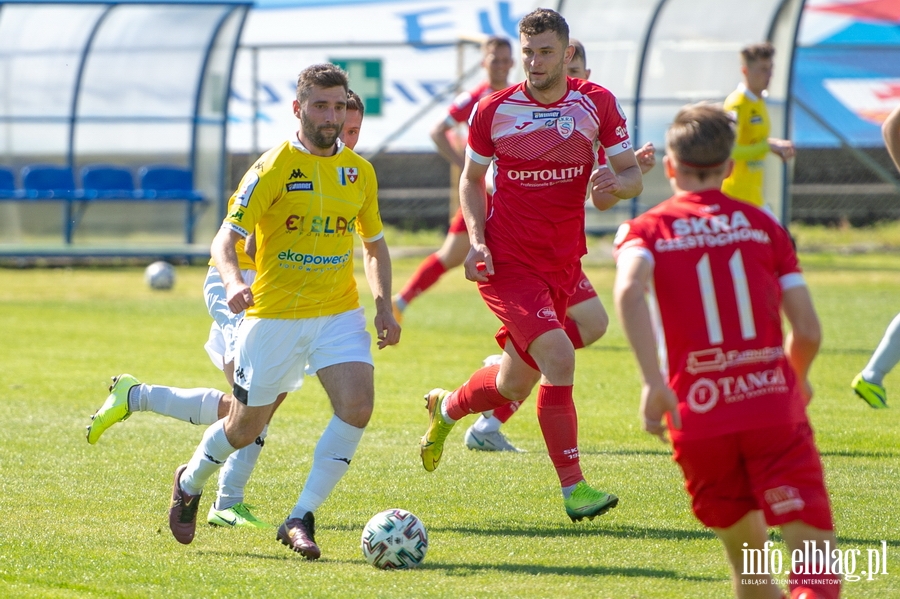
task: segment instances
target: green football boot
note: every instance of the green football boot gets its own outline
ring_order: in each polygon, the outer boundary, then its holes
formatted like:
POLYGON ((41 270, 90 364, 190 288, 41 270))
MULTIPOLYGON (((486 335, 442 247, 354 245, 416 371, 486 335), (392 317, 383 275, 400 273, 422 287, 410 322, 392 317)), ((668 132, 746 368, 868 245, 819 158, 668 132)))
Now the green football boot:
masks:
POLYGON ((442 454, 444 442, 455 423, 446 423, 441 413, 441 405, 444 399, 451 393, 447 390, 436 388, 429 392, 425 397, 426 405, 429 415, 430 422, 427 430, 420 442, 420 453, 424 467, 428 472, 432 472, 438 467, 442 454))
POLYGON ((272 528, 274 526, 258 519, 252 514, 250 510, 252 506, 244 503, 238 503, 228 508, 219 510, 215 508, 215 502, 210 508, 208 515, 207 521, 209 525, 233 528, 243 527, 250 528, 272 528))
POLYGON ((617 506, 618 499, 615 495, 596 490, 589 486, 583 479, 576 486, 569 498, 564 501, 566 512, 573 522, 581 520, 586 517, 591 520, 598 516, 617 506))
POLYGON ((886 391, 884 387, 867 381, 863 379, 862 374, 858 374, 851 383, 851 387, 858 396, 868 403, 869 406, 875 409, 887 408, 886 391))
POLYGON ((131 412, 128 408, 128 392, 132 387, 141 384, 136 378, 129 374, 121 374, 113 378, 113 383, 109 388, 110 393, 103 405, 92 417, 92 421, 86 428, 86 437, 89 444, 96 444, 102 434, 114 424, 125 420, 130 417, 131 412))

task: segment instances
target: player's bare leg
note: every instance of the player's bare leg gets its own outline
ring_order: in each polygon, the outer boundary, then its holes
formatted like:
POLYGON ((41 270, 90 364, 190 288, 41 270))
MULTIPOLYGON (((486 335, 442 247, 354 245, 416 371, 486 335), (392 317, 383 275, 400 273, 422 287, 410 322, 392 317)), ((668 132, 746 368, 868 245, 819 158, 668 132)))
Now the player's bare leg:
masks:
POLYGON ((728 528, 714 528, 713 530, 722 542, 732 570, 732 579, 735 596, 739 599, 782 599, 784 594, 769 574, 743 575, 745 550, 763 550, 765 542, 769 541, 766 525, 762 510, 754 510, 749 512, 736 523, 728 528))

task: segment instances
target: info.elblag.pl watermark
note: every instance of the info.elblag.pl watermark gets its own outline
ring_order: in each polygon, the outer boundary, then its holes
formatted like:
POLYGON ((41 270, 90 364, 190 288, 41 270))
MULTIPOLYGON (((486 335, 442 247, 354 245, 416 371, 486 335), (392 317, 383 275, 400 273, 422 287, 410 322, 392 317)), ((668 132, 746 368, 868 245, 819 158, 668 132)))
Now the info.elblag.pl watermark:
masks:
MULTIPOLYGON (((789 563, 783 556, 782 549, 774 547, 775 543, 767 540, 762 549, 750 549, 744 542, 742 575, 747 576, 769 575, 776 578, 776 583, 788 584, 791 578, 798 584, 802 584, 802 579, 820 576, 832 578, 836 576, 853 583, 864 578, 870 581, 887 574, 887 542, 882 540, 880 548, 869 548, 864 550, 856 548, 841 549, 833 546, 828 542, 804 541, 802 549, 798 548, 791 552, 789 563)), ((748 579, 742 584, 759 584, 755 579, 748 579)))

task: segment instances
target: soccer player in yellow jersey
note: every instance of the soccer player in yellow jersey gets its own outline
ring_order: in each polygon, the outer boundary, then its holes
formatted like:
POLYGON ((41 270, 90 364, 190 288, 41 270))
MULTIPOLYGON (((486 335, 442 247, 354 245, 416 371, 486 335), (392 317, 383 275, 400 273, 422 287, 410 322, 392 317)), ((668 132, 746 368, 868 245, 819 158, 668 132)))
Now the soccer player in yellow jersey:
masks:
POLYGON ((390 304, 391 266, 377 205, 377 183, 371 165, 343 145, 338 137, 345 123, 348 91, 346 74, 334 65, 314 65, 300 73, 293 109, 301 124, 295 138, 268 151, 251 167, 231 201, 229 212, 212 244, 211 253, 226 290, 227 305, 233 313, 247 312, 239 327, 235 356, 235 382, 228 416, 209 427, 190 462, 176 470, 170 514, 170 529, 180 543, 191 543, 195 534, 197 509, 204 484, 235 451, 253 443, 272 416, 278 395, 301 388, 305 371, 317 375, 331 401, 335 414, 317 444, 310 473, 294 509, 279 529, 277 539, 308 559, 317 559, 321 553, 315 542, 314 511, 323 503, 347 469, 373 410, 374 388, 371 344, 353 275, 353 233, 362 236, 365 273, 375 299, 375 325, 379 349, 399 342, 400 328, 392 314, 390 304), (235 245, 254 231, 256 236, 256 278, 250 287, 243 279, 235 245))
MULTIPOLYGON (((109 427, 128 418, 135 411, 153 412, 197 425, 209 425, 229 414, 231 396, 212 388, 180 388, 168 386, 143 384, 130 374, 120 374, 114 378, 110 393, 102 407, 96 412, 87 428, 87 440, 94 445, 109 427)), ((249 505, 244 502, 244 491, 264 445, 268 430, 267 425, 254 442, 231 455, 221 469, 216 500, 210 506, 207 522, 212 525, 227 527, 267 528, 272 526, 254 516, 249 505)), ((204 294, 208 310, 213 320, 205 348, 214 365, 224 372, 229 388, 233 387, 234 355, 237 328, 244 313, 233 314, 227 304, 225 288, 212 260, 204 285, 204 294)), ((358 141, 364 113, 364 105, 360 97, 350 89, 348 96, 346 119, 340 138, 348 148, 354 149, 358 141)), ((236 245, 237 258, 245 283, 251 286, 256 274, 256 268, 252 258, 244 249, 244 240, 240 239, 236 245)), ((254 253, 255 244, 251 237, 247 237, 249 253, 254 253)), ((279 394, 276 405, 285 399, 286 393, 279 394)))
POLYGON ((317 374, 336 412, 316 447, 313 466, 296 504, 278 530, 277 539, 308 559, 319 559, 320 550, 316 543, 314 513, 347 470, 373 410, 374 386, 370 341, 353 274, 353 234, 362 237, 365 272, 375 300, 374 324, 380 348, 398 343, 401 332, 390 306, 391 266, 377 203, 377 183, 371 164, 346 148, 338 138, 345 121, 348 87, 346 73, 331 64, 313 65, 300 73, 293 109, 301 124, 296 137, 268 151, 244 176, 221 228, 212 243, 211 252, 224 283, 229 307, 235 313, 247 311, 238 333, 232 406, 228 416, 209 427, 191 460, 176 470, 169 516, 170 528, 177 541, 187 544, 194 539, 198 504, 205 482, 235 450, 253 443, 272 415, 278 394, 301 388, 305 371, 317 374), (243 282, 235 250, 237 241, 255 231, 257 275, 252 287, 243 282))
POLYGON ((764 159, 770 150, 785 162, 794 156, 795 151, 792 141, 769 137, 771 123, 765 103, 765 92, 772 77, 774 48, 769 42, 746 46, 741 52, 743 82, 725 100, 723 108, 732 115, 736 123, 736 141, 732 154, 735 164, 732 174, 723 182, 722 191, 731 196, 757 206, 763 206, 763 191, 764 159))

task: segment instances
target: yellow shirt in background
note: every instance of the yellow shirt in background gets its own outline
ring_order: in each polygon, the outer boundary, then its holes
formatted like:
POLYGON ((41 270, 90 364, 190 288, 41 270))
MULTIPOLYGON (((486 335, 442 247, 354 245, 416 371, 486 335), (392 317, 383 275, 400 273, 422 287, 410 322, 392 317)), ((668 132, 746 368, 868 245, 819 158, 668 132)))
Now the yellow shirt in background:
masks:
POLYGON ((733 173, 723 182, 722 191, 728 195, 760 207, 764 204, 763 192, 764 160, 769 150, 768 139, 770 132, 770 121, 764 98, 758 97, 742 84, 727 97, 723 105, 724 110, 732 114, 736 121, 736 134, 735 147, 732 153, 735 163, 733 173))
POLYGON ((222 225, 246 236, 256 229, 256 256, 257 276, 252 286, 255 304, 246 311, 249 317, 294 319, 331 315, 358 308, 359 300, 353 269, 353 235, 358 233, 364 241, 376 241, 384 235, 377 200, 377 183, 374 170, 370 163, 339 142, 337 154, 327 157, 313 156, 298 141, 286 141, 262 156, 247 172, 229 203, 230 209, 222 225))

